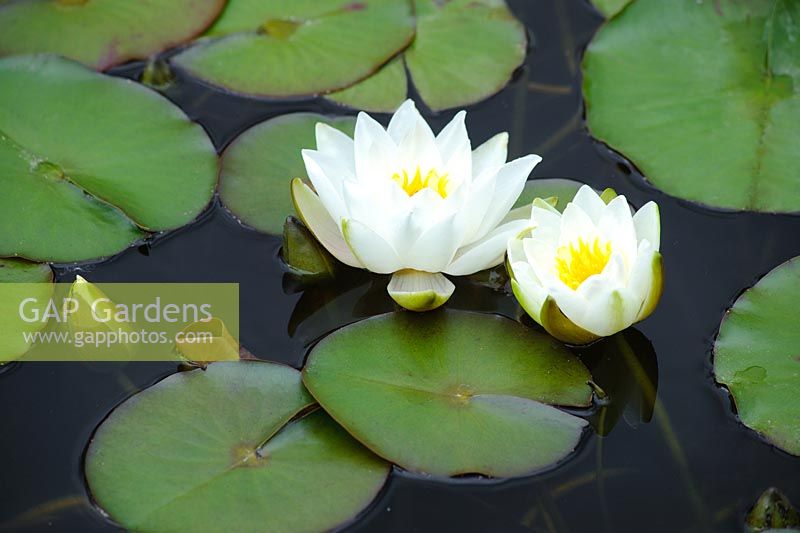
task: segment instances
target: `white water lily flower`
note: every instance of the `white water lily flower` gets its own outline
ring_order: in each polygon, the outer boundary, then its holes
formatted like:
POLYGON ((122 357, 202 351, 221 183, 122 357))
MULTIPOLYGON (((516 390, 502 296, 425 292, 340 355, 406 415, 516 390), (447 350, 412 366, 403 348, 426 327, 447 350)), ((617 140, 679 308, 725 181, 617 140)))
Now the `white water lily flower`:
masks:
POLYGON ((535 200, 531 212, 530 228, 508 242, 507 264, 515 295, 526 312, 552 335, 562 341, 574 344, 584 344, 622 330, 650 315, 657 304, 662 292, 662 259, 660 253, 660 219, 657 204, 649 202, 633 215, 624 196, 617 196, 607 203, 591 188, 584 185, 561 214, 549 204, 539 199, 535 200))
POLYGON ((292 181, 292 194, 297 212, 314 235, 329 252, 344 264, 378 273, 394 274, 387 290, 402 307, 419 311, 432 309, 444 303, 454 291, 454 285, 442 274, 467 275, 502 263, 508 239, 526 227, 528 220, 505 220, 523 188, 527 177, 541 158, 531 155, 506 163, 508 134, 500 133, 473 151, 464 123, 465 112, 460 112, 436 137, 409 99, 399 108, 386 130, 364 112, 358 115, 354 139, 320 122, 316 129, 317 150, 303 150, 302 155, 314 191, 299 179, 292 181))

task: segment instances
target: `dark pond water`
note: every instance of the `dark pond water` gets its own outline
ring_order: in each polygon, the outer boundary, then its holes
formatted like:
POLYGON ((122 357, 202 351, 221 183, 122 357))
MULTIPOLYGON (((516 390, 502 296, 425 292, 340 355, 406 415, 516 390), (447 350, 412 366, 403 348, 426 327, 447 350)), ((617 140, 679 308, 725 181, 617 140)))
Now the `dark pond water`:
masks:
MULTIPOLYGON (((600 188, 612 186, 638 207, 652 198, 661 205, 667 290, 655 314, 639 326, 634 345, 651 343, 655 353, 639 349, 639 374, 653 376, 657 382, 656 406, 625 404, 625 393, 612 394, 613 402, 605 417, 605 436, 587 435, 577 453, 557 469, 533 477, 490 483, 481 480, 433 481, 395 472, 379 499, 349 528, 355 531, 457 531, 461 532, 566 531, 739 531, 748 508, 764 488, 775 485, 800 504, 800 461, 770 446, 738 423, 726 394, 715 386, 711 372, 711 345, 724 311, 743 290, 776 265, 800 253, 800 217, 716 213, 665 196, 649 186, 627 162, 589 137, 583 124, 579 64, 581 51, 603 20, 582 0, 511 0, 511 8, 535 36, 534 49, 518 76, 502 93, 470 109, 467 123, 474 141, 482 141, 500 130, 510 131, 512 156, 533 152, 545 157, 534 177, 572 177, 600 188)), ((0 529, 76 531, 118 530, 89 505, 81 470, 83 449, 95 427, 114 406, 136 391, 175 371, 173 364, 66 364, 25 363, 11 366, 0 375, 1 436, 0 529)), ((297 294, 284 280, 278 256, 280 240, 242 228, 216 204, 197 223, 104 263, 59 269, 59 279, 68 281, 81 272, 94 281, 157 282, 240 282, 242 343, 261 358, 301 365, 308 343, 342 324, 390 309, 383 279, 356 275, 344 296, 320 289, 297 294)), ((319 102, 270 103, 234 98, 182 80, 166 94, 207 128, 220 151, 246 127, 270 117, 292 111, 342 112, 319 102)), ((517 315, 514 299, 482 287, 461 285, 449 306, 517 315)), ((632 382, 637 374, 617 358, 601 361, 602 353, 585 355, 599 383, 617 392, 613 381, 632 382)), ((454 113, 428 116, 439 129, 454 113)), ((118 69, 118 75, 136 76, 141 64, 118 69)), ((693 161, 676 161, 676 172, 693 161)))

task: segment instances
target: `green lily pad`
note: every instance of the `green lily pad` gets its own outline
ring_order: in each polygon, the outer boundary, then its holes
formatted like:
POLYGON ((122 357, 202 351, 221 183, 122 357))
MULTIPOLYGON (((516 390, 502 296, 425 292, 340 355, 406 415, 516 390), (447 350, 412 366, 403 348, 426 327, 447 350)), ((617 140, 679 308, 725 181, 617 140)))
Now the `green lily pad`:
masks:
POLYGON ((465 106, 487 98, 502 89, 510 80, 515 69, 521 65, 525 58, 527 39, 524 27, 507 8, 504 0, 453 0, 446 2, 435 0, 416 0, 417 20, 417 36, 405 54, 407 64, 415 86, 426 103, 433 110, 465 106))
POLYGON ((607 18, 610 18, 614 16, 627 6, 633 0, 591 0, 595 8, 607 18))
POLYGON ((25 338, 25 334, 31 333, 41 330, 46 324, 40 321, 29 323, 18 320, 19 312, 19 303, 25 298, 35 298, 38 302, 33 306, 41 312, 53 292, 53 272, 49 266, 12 258, 0 258, 0 283, 14 283, 13 287, 0 288, 1 295, 0 300, 0 364, 17 359, 29 349, 31 343, 25 338))
POLYGON ((263 362, 212 363, 207 369, 175 374, 136 395, 115 409, 96 431, 86 453, 85 466, 86 479, 97 503, 124 528, 137 531, 305 531, 328 530, 349 520, 369 504, 384 484, 389 466, 364 449, 321 411, 295 418, 314 404, 302 385, 299 372, 286 366, 263 362))
POLYGON ((79 0, 22 0, 11 2, 0 2, 0 55, 40 53, 53 53, 73 59, 100 70, 134 59, 142 59, 189 40, 210 25, 225 4, 225 0, 153 0, 145 2, 131 2, 127 0, 105 0, 101 1, 79 0))
POLYGON ((0 227, 12 230, 0 232, 0 256, 22 256, 30 259, 63 262, 86 260, 116 254, 144 236, 144 232, 174 229, 193 220, 211 200, 216 183, 217 159, 213 145, 200 126, 191 122, 178 108, 158 94, 132 82, 95 73, 74 62, 53 56, 17 56, 0 60, 0 180, 0 227))
POLYGON ((717 381, 727 387, 734 400, 740 418, 745 425, 761 434, 771 442, 793 455, 800 455, 800 331, 797 327, 797 302, 800 297, 800 259, 794 258, 776 268, 740 296, 725 316, 716 340, 714 366, 717 381))
POLYGON ((353 108, 375 113, 392 113, 400 107, 407 97, 408 93, 408 82, 403 59, 400 55, 367 79, 348 88, 328 94, 326 98, 334 102, 353 108))
POLYGON ((458 311, 440 311, 420 314, 398 312, 371 318, 338 330, 320 341, 311 352, 304 370, 304 384, 330 415, 372 451, 408 470, 441 476, 476 473, 494 476, 518 476, 553 465, 571 453, 577 445, 587 422, 547 404, 587 406, 591 398, 586 367, 557 341, 503 317, 458 311))
POLYGON ((584 88, 590 132, 632 160, 654 185, 671 195, 719 208, 773 212, 800 212, 800 180, 796 179, 800 160, 800 50, 800 4, 788 0, 718 1, 674 0, 637 0, 601 28, 587 49, 584 62, 584 88))
POLYGON ((355 120, 349 117, 331 118, 309 113, 295 113, 281 116, 258 124, 243 133, 227 148, 222 157, 219 191, 222 202, 240 221, 262 232, 280 234, 287 216, 294 213, 290 190, 290 181, 296 177, 307 178, 301 154, 302 148, 316 148, 315 127, 317 122, 324 122, 352 136, 355 128, 355 120))
MULTIPOLYGON (((435 111, 472 104, 489 97, 502 89, 510 80, 514 71, 523 63, 526 54, 527 38, 523 25, 514 17, 503 0, 415 0, 417 20, 417 35, 405 54, 405 62, 415 86, 421 97, 430 108, 435 111)), ((407 83, 402 61, 398 59, 357 85, 340 93, 334 93, 330 99, 349 106, 373 112, 392 112, 405 100, 407 83)))
POLYGON ((554 207, 561 212, 574 197, 577 192, 584 183, 570 179, 560 178, 545 178, 543 179, 532 179, 527 181, 523 190, 514 207, 530 206, 535 198, 549 199, 554 197, 557 201, 554 207))
POLYGON ((285 0, 265 2, 230 0, 222 15, 206 33, 206 37, 173 59, 176 64, 202 80, 238 93, 268 96, 295 96, 321 94, 346 87, 370 75, 410 42, 414 34, 414 24, 409 2, 394 0, 285 0))

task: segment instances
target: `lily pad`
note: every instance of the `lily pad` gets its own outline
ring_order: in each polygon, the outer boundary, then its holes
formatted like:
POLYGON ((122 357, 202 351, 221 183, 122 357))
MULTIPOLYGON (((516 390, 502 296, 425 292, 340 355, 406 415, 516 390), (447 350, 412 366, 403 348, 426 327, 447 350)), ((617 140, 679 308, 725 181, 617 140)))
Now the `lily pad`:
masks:
POLYGON ((297 370, 271 363, 246 361, 212 364, 206 369, 175 374, 136 395, 115 409, 97 430, 87 450, 85 468, 88 484, 97 503, 124 528, 139 531, 310 531, 331 529, 353 518, 374 499, 388 475, 388 465, 364 449, 321 411, 296 418, 313 405, 313 399, 305 392, 297 370))
POLYGON ((53 56, 17 56, 0 60, 0 179, 0 227, 10 230, 0 232, 0 256, 21 256, 31 259, 64 262, 85 260, 116 254, 145 235, 144 231, 172 230, 193 220, 211 200, 216 182, 217 162, 214 146, 200 126, 191 122, 178 108, 156 93, 132 82, 95 73, 74 62, 53 56))
MULTIPOLYGON (((417 33, 413 42, 404 54, 407 67, 419 95, 431 109, 435 111, 472 104, 487 98, 502 89, 510 80, 513 73, 524 61, 527 43, 525 28, 512 14, 503 0, 415 0, 417 20, 417 33)), ((375 112, 390 112, 395 110, 406 97, 405 92, 400 96, 400 90, 408 85, 399 58, 385 67, 372 77, 341 93, 334 93, 331 99, 349 106, 375 112)))
POLYGON ((134 59, 142 59, 189 40, 209 26, 225 4, 225 0, 150 0, 146 2, 131 2, 127 0, 105 0, 101 1, 79 0, 22 0, 11 2, 0 2, 0 55, 40 53, 53 53, 73 59, 100 70, 134 59))
POLYGON ((588 126, 594 135, 632 160, 654 185, 671 195, 718 208, 772 212, 800 212, 800 180, 796 179, 800 161, 800 77, 800 3, 788 0, 719 1, 673 0, 636 0, 600 29, 587 49, 583 67, 588 126))
POLYGON ((627 6, 633 0, 591 0, 596 9, 607 18, 611 18, 627 6))
POLYGON ((566 206, 574 197, 577 192, 584 183, 570 179, 560 178, 544 178, 542 179, 532 179, 527 181, 523 190, 514 207, 530 206, 535 198, 552 199, 556 200, 555 208, 562 212, 566 206))
POLYGON ((0 364, 16 359, 29 350, 31 344, 23 335, 39 331, 44 327, 45 323, 39 321, 28 323, 19 320, 19 303, 26 298, 34 298, 39 302, 33 305, 41 312, 53 292, 53 272, 49 266, 12 258, 0 258, 0 283, 15 284, 12 286, 0 287, 0 346, 0 364))
POLYGON ((328 94, 326 98, 332 101, 352 108, 359 109, 374 113, 391 113, 398 109, 408 96, 408 82, 403 59, 400 55, 367 79, 348 88, 328 94))
POLYGON ((794 455, 800 455, 800 347, 800 330, 797 326, 797 303, 800 298, 800 258, 794 258, 771 271, 754 286, 743 293, 728 312, 722 323, 715 345, 715 372, 717 381, 726 386, 733 397, 740 418, 745 425, 758 432, 776 445, 794 455))
POLYGON ((355 119, 348 117, 332 118, 310 113, 295 113, 281 116, 258 124, 243 133, 227 148, 222 157, 219 192, 222 202, 240 221, 262 232, 280 234, 287 216, 294 213, 290 190, 290 181, 296 177, 307 178, 301 152, 303 148, 316 147, 315 128, 317 122, 324 122, 352 136, 355 128, 355 119))
POLYGON ((414 34, 414 23, 409 2, 394 0, 285 0, 266 2, 230 0, 222 15, 206 33, 206 37, 173 59, 176 64, 202 80, 238 93, 268 96, 298 96, 319 94, 346 87, 372 74, 400 50, 407 46, 414 34))
POLYGON ((408 470, 441 476, 476 473, 500 477, 526 474, 553 465, 567 456, 576 448, 587 422, 547 404, 586 406, 590 402, 589 373, 580 361, 555 340, 503 317, 458 311, 438 311, 419 315, 412 313, 392 313, 364 320, 336 331, 319 342, 311 352, 304 370, 304 383, 328 413, 372 451, 408 470))

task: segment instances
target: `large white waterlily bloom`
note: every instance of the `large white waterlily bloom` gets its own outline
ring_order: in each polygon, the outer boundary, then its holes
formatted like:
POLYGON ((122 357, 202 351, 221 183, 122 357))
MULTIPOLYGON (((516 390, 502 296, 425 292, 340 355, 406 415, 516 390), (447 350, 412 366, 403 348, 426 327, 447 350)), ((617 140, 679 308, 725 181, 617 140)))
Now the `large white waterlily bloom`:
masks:
POLYGON ((662 291, 662 261, 660 253, 660 219, 657 204, 649 202, 633 215, 624 196, 617 196, 607 203, 590 187, 584 185, 561 213, 546 202, 536 199, 532 207, 530 227, 508 242, 507 263, 515 295, 526 312, 552 335, 563 341, 575 344, 584 344, 622 330, 650 315, 658 302, 662 291))
POLYGON ((408 100, 398 109, 386 129, 363 112, 359 114, 353 139, 333 128, 321 123, 316 128, 317 150, 303 150, 302 155, 313 190, 298 178, 292 182, 292 194, 297 212, 321 244, 342 263, 374 272, 394 274, 388 291, 400 305, 415 310, 427 310, 441 305, 453 293, 454 285, 441 274, 466 275, 498 265, 503 261, 507 240, 527 226, 528 220, 505 220, 521 192, 529 174, 541 158, 533 154, 507 163, 507 133, 497 135, 473 151, 465 125, 465 112, 461 112, 436 136, 416 109, 413 101, 408 100))

